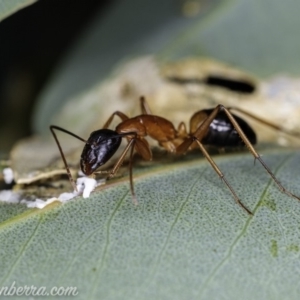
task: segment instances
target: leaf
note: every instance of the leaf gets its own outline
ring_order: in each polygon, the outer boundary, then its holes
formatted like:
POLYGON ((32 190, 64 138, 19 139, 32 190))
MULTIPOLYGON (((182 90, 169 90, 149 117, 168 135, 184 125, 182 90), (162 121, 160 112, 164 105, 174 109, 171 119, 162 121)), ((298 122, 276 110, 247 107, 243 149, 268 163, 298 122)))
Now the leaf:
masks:
MULTIPOLYGON (((204 159, 174 163, 150 168, 135 168, 135 187, 139 202, 138 206, 133 205, 126 178, 92 194, 89 199, 78 198, 63 205, 55 203, 42 210, 29 209, 19 215, 13 212, 18 205, 2 206, 7 208, 7 218, 0 226, 1 262, 0 287, 11 286, 14 281, 16 286, 33 285, 39 287, 45 286, 49 292, 52 287, 76 287, 79 293, 77 299, 229 299, 298 299, 300 267, 299 250, 300 202, 281 193, 270 178, 258 163, 254 167, 252 158, 246 153, 215 157, 216 161, 242 200, 254 213, 253 218, 246 214, 234 201, 230 193, 204 159), (13 216, 8 215, 11 207, 13 216)), ((296 151, 279 150, 264 152, 264 159, 285 187, 299 195, 300 191, 298 182, 300 157, 296 151)), ((11 297, 11 299, 24 299, 21 297, 11 297)))
POLYGON ((0 21, 4 19, 14 13, 23 8, 36 2, 38 0, 0 0, 0 21))
MULTIPOLYGON (((135 168, 135 187, 140 205, 136 207, 132 203, 127 179, 112 184, 96 192, 88 199, 78 198, 64 205, 55 203, 43 210, 32 210, 19 205, 1 204, 0 245, 0 287, 10 287, 15 281, 17 286, 32 285, 46 288, 76 286, 79 292, 78 299, 288 299, 298 299, 299 257, 299 202, 279 192, 261 166, 253 166, 251 157, 244 155, 217 157, 217 161, 243 202, 254 212, 254 217, 249 217, 234 201, 230 193, 209 166, 202 160, 164 165, 151 168, 135 168)), ((211 15, 215 18, 191 19, 186 22, 183 17, 177 19, 172 0, 163 5, 154 1, 123 1, 121 7, 117 6, 101 19, 101 25, 83 36, 80 45, 69 56, 42 96, 43 102, 37 110, 36 127, 39 131, 45 130, 51 116, 60 109, 64 100, 73 100, 108 76, 119 61, 125 61, 127 57, 152 52, 163 58, 171 58, 207 52, 205 46, 198 47, 199 34, 209 38, 215 24, 224 23, 224 19, 234 20, 234 3, 239 3, 238 8, 257 5, 229 0, 217 13, 211 15), (135 15, 124 13, 124 8, 135 15)), ((264 158, 284 186, 299 196, 298 173, 299 158, 297 152, 265 152, 264 158)), ((253 56, 246 44, 238 48, 235 37, 225 44, 229 51, 214 41, 216 35, 212 34, 209 46, 227 54, 235 47, 234 56, 249 62, 253 56), (236 55, 240 49, 243 55, 236 55)), ((86 111, 74 102, 81 115, 89 119, 91 113, 96 113, 93 106, 83 105, 86 111)), ((145 75, 149 69, 147 65, 138 75, 140 80, 148 84, 153 82, 145 75)), ((106 94, 97 94, 98 98, 105 98, 101 110, 107 109, 113 98, 106 98, 106 94)), ((271 53, 261 51, 259 55, 264 63, 271 53)), ((123 92, 122 86, 111 86, 116 94, 123 92)), ((287 62, 276 57, 281 69, 287 62)), ((267 33, 255 27, 255 34, 260 33, 265 37, 267 33)), ((254 61, 264 71, 263 63, 254 61)), ((292 65, 296 68, 295 59, 291 56, 292 65)), ((230 30, 231 26, 224 26, 224 32, 230 30)), ((270 15, 267 6, 264 15, 270 15)), ((171 107, 177 101, 171 98, 171 107)), ((263 12, 260 8, 253 13, 263 12)), ((286 42, 279 45, 285 48, 286 42)), ((217 26, 222 33, 223 27, 217 26)), ((126 98, 132 98, 133 93, 126 98)))

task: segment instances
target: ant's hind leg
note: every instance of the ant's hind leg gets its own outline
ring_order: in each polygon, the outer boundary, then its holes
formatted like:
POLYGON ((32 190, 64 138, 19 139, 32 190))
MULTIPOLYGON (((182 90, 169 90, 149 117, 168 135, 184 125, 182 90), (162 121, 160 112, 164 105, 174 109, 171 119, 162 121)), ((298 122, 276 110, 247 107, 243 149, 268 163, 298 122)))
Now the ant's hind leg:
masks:
POLYGON ((223 109, 232 124, 240 136, 247 147, 248 149, 254 157, 254 158, 258 160, 263 167, 271 177, 281 191, 286 194, 300 201, 300 197, 292 193, 282 186, 280 182, 279 181, 266 164, 262 159, 248 139, 245 134, 240 127, 228 109, 221 105, 219 105, 220 109, 223 109))
POLYGON ((231 112, 231 111, 235 111, 240 113, 254 120, 273 129, 288 135, 289 136, 300 139, 299 138, 300 136, 300 133, 288 130, 283 127, 272 123, 259 117, 255 116, 255 115, 237 107, 230 107, 226 109, 231 112))
POLYGON ((232 194, 235 200, 249 215, 253 215, 253 214, 241 201, 235 192, 233 188, 229 183, 226 178, 217 165, 209 154, 206 150, 202 143, 197 139, 195 137, 195 141, 198 144, 201 151, 212 167, 221 179, 226 185, 232 194))
MULTIPOLYGON (((207 134, 207 130, 219 112, 220 110, 224 108, 222 105, 218 105, 203 121, 194 133, 193 135, 186 138, 183 143, 179 145, 176 149, 176 154, 182 154, 188 151, 189 147, 195 142, 197 143, 201 151, 212 167, 226 185, 232 194, 237 203, 249 214, 252 215, 252 213, 241 201, 230 184, 228 182, 224 175, 206 150, 201 141, 205 136, 207 134)), ((237 125, 241 132, 252 148, 253 148, 238 125, 237 125)), ((232 120, 236 123, 234 119, 232 120)), ((238 129, 238 133, 240 133, 238 129)))

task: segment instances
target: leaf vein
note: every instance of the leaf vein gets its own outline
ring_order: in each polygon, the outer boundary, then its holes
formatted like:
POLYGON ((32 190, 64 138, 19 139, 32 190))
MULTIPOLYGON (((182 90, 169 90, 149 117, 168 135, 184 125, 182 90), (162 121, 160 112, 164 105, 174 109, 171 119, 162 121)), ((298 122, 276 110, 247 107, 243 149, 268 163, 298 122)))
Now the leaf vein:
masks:
POLYGON ((128 194, 128 190, 119 201, 116 206, 109 219, 107 223, 106 237, 106 241, 105 245, 104 250, 97 264, 97 274, 95 274, 95 278, 94 282, 91 287, 89 299, 93 299, 96 297, 92 296, 95 294, 96 287, 98 286, 97 284, 99 280, 100 275, 104 269, 105 259, 107 255, 110 242, 110 231, 113 220, 116 214, 122 203, 128 194))
POLYGON ((185 201, 183 201, 175 218, 166 237, 162 247, 157 256, 157 258, 155 262, 152 266, 151 270, 149 270, 148 274, 150 275, 144 280, 144 284, 142 284, 140 290, 146 289, 150 284, 153 279, 155 274, 157 271, 159 264, 164 253, 173 231, 185 206, 186 206, 190 199, 191 194, 199 180, 202 176, 205 170, 205 169, 199 175, 199 176, 193 183, 189 189, 189 192, 187 196, 185 201))
MULTIPOLYGON (((245 223, 240 232, 237 236, 233 241, 227 252, 221 261, 212 269, 211 273, 210 273, 200 289, 199 298, 201 298, 204 293, 204 292, 208 287, 213 278, 214 278, 223 265, 227 262, 232 255, 234 249, 237 245, 238 243, 244 235, 249 227, 253 218, 254 217, 248 217, 247 221, 245 223)), ((270 178, 257 203, 253 211, 254 216, 256 212, 261 205, 266 194, 273 182, 274 181, 270 178)), ((293 155, 290 155, 281 162, 273 172, 276 175, 278 172, 291 157, 293 155)))
POLYGON ((10 269, 5 277, 4 277, 0 286, 4 286, 5 281, 10 277, 16 268, 17 265, 20 261, 23 254, 28 247, 29 247, 30 243, 33 239, 33 238, 36 234, 39 226, 41 222, 42 216, 40 215, 39 219, 32 233, 28 239, 23 245, 20 250, 18 255, 15 260, 15 262, 11 265, 11 269, 10 269))

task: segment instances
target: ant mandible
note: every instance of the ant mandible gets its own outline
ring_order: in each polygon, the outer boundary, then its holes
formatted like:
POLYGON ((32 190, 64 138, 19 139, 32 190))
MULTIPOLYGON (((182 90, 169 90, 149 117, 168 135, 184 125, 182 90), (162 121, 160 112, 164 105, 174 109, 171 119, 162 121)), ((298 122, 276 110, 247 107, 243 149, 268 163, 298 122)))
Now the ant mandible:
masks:
POLYGON ((76 186, 56 135, 54 129, 64 132, 73 136, 84 142, 85 146, 81 155, 80 165, 83 173, 88 176, 94 173, 99 167, 103 165, 115 154, 121 143, 122 138, 127 138, 128 143, 107 177, 108 179, 114 176, 122 164, 129 150, 130 150, 129 168, 130 186, 132 196, 135 203, 137 203, 133 185, 132 166, 132 159, 134 150, 146 160, 152 160, 152 152, 150 146, 145 138, 147 135, 158 141, 159 145, 171 153, 182 154, 199 146, 199 148, 212 167, 228 188, 236 201, 248 214, 252 215, 252 212, 243 204, 226 178, 203 145, 209 145, 221 148, 246 146, 254 157, 259 161, 277 185, 281 191, 290 196, 300 200, 300 198, 284 188, 262 159, 253 146, 256 142, 256 134, 247 122, 229 111, 235 110, 246 115, 275 129, 288 133, 280 127, 263 120, 247 112, 237 108, 227 108, 222 105, 218 105, 213 109, 205 109, 197 112, 190 118, 190 130, 188 134, 185 124, 181 122, 176 130, 173 123, 164 118, 152 114, 143 96, 140 99, 142 114, 132 118, 127 117, 124 113, 117 111, 113 113, 104 125, 102 129, 92 132, 88 140, 82 138, 69 131, 57 126, 51 125, 50 129, 54 137, 57 144, 63 160, 71 183, 76 191, 76 186), (115 131, 108 129, 115 115, 122 120, 116 127, 115 131))

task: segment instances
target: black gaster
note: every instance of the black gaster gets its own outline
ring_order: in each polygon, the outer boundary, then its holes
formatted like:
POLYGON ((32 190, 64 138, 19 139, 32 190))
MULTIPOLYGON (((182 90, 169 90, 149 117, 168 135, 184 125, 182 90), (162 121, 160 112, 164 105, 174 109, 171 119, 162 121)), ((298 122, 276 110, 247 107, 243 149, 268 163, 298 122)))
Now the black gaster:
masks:
POLYGON ((98 168, 107 162, 115 153, 119 147, 121 143, 122 137, 115 131, 107 129, 102 129, 92 132, 82 152, 81 157, 80 164, 82 172, 86 175, 91 175, 98 168))
MULTIPOLYGON (((241 138, 232 124, 224 111, 220 111, 216 117, 210 125, 209 130, 206 136, 202 139, 202 143, 207 145, 214 146, 219 148, 234 147, 241 147, 245 146, 245 145, 241 138)), ((232 114, 244 133, 247 137, 252 145, 256 144, 257 138, 256 140, 256 135, 254 131, 246 121, 237 116, 232 114)), ((209 115, 214 109, 212 109, 203 110, 209 115)))

